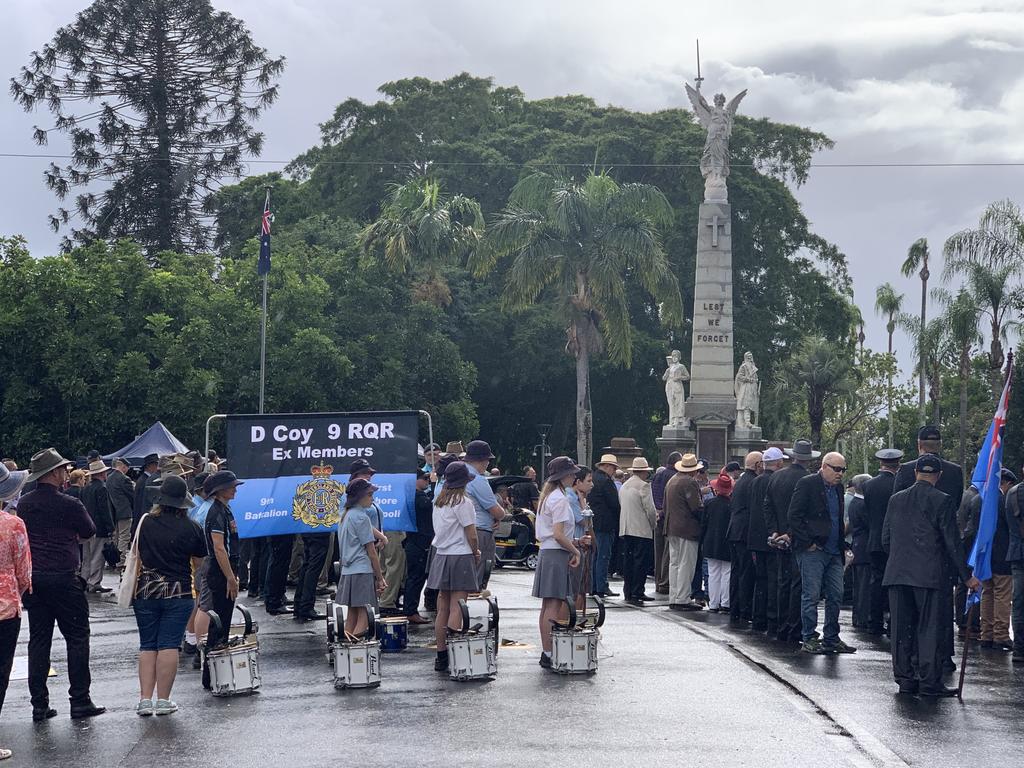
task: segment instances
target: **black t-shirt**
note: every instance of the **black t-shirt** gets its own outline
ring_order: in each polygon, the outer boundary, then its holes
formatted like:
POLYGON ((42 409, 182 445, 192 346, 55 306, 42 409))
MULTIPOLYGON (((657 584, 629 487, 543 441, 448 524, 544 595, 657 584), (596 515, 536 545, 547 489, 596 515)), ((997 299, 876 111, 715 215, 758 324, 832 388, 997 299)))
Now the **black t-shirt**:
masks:
POLYGON ((190 596, 192 583, 190 561, 192 557, 203 557, 206 553, 206 544, 199 526, 186 517, 164 512, 157 516, 147 515, 140 528, 139 539, 139 554, 141 566, 140 585, 136 595, 142 597, 167 597, 190 596))
POLYGON ((224 535, 224 540, 229 559, 232 564, 237 564, 239 557, 239 539, 234 518, 231 509, 218 500, 214 500, 206 518, 205 529, 205 535, 208 552, 212 562, 217 561, 211 533, 220 533, 224 535))

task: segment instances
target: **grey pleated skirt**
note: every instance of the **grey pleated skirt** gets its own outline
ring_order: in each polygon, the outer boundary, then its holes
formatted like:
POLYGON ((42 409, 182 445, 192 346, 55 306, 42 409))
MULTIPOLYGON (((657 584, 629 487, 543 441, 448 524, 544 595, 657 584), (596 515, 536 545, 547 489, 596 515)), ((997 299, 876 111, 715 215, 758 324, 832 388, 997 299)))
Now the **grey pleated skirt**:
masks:
POLYGON ((560 549, 541 549, 535 575, 532 596, 539 598, 571 599, 574 594, 571 573, 569 565, 570 552, 560 549))
POLYGON ((471 554, 453 555, 447 555, 435 554, 431 562, 426 587, 442 591, 459 591, 476 592, 479 588, 475 558, 471 554))
POLYGON ((362 607, 366 605, 378 607, 378 599, 375 587, 374 575, 370 573, 343 574, 339 580, 335 602, 339 604, 351 607, 362 607))

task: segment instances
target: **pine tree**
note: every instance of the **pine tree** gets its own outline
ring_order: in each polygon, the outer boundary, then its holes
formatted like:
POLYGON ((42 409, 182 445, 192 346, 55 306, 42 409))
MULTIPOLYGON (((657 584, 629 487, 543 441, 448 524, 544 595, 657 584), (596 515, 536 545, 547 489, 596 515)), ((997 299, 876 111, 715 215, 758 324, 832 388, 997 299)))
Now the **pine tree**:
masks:
POLYGON ((62 203, 78 188, 70 210, 62 206, 49 220, 55 231, 67 227, 64 243, 130 237, 143 244, 151 256, 161 250, 199 250, 210 242, 205 203, 224 179, 236 179, 243 173, 243 156, 259 154, 264 136, 252 124, 277 95, 276 81, 284 66, 284 58, 270 59, 266 50, 255 44, 244 24, 229 14, 215 11, 208 0, 97 0, 42 48, 11 82, 11 96, 28 111, 43 105, 56 117, 53 129, 35 128, 35 140, 45 146, 51 129, 67 135, 71 145, 69 162, 62 167, 53 163, 45 174, 46 182, 62 203), (110 184, 102 191, 94 191, 98 182, 110 184))

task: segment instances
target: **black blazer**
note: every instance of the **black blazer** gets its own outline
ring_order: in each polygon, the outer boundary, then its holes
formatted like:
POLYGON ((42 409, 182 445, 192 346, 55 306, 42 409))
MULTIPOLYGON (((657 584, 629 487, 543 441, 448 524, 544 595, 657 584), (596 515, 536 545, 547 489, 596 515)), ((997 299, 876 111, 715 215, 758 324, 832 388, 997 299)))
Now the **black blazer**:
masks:
POLYGON ((892 496, 896 474, 888 471, 881 471, 864 485, 864 500, 867 514, 869 530, 868 546, 870 553, 884 554, 884 549, 882 545, 882 529, 890 497, 892 496))
POLYGON ((730 518, 730 499, 720 496, 715 496, 704 505, 705 527, 703 537, 702 555, 707 558, 727 561, 731 559, 731 553, 729 543, 727 539, 727 531, 730 518))
POLYGON ((788 514, 793 492, 797 482, 808 474, 806 467, 796 464, 790 466, 772 474, 768 486, 764 502, 764 512, 766 528, 768 533, 785 533, 789 528, 789 519, 788 514))
POLYGON ((612 478, 601 470, 596 468, 593 473, 593 487, 586 498, 593 513, 593 527, 595 532, 614 533, 617 537, 619 529, 619 520, 621 508, 617 488, 612 478))
POLYGON ((727 541, 746 544, 747 540, 749 519, 749 508, 752 485, 757 476, 754 470, 745 469, 737 480, 730 498, 730 520, 727 535, 727 541))
POLYGON ((767 543, 769 531, 766 524, 764 506, 770 479, 774 476, 775 471, 766 469, 763 474, 755 478, 752 484, 749 506, 747 546, 749 550, 766 552, 770 549, 767 543))
POLYGON ((865 499, 855 496, 850 502, 848 509, 848 514, 851 538, 851 548, 854 558, 853 563, 858 565, 870 563, 869 534, 869 521, 865 499))
MULTIPOLYGON (((954 511, 958 508, 962 500, 964 492, 964 480, 962 468, 957 464, 941 459, 942 473, 938 482, 936 488, 954 499, 954 511)), ((909 488, 916 483, 916 473, 915 469, 916 461, 902 463, 897 474, 893 490, 893 494, 909 488)))
POLYGON ((922 480, 907 489, 893 494, 888 506, 883 529, 883 545, 889 556, 883 580, 883 586, 899 585, 932 589, 949 588, 948 568, 953 568, 965 582, 970 576, 963 548, 956 530, 954 499, 922 480))
MULTIPOLYGON (((813 544, 823 548, 827 542, 831 531, 831 520, 825 495, 825 484, 818 472, 801 478, 796 484, 788 513, 789 519, 789 532, 791 536, 793 549, 797 551, 806 550, 813 544)), ((838 499, 839 521, 839 547, 841 552, 845 545, 844 496, 841 486, 834 486, 838 499)))

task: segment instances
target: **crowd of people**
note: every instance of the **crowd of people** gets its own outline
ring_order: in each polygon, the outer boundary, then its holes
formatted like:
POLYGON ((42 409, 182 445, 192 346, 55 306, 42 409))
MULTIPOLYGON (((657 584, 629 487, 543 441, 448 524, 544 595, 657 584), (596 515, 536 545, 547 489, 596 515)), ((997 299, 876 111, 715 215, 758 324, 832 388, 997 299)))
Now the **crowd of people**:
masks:
POLYGON ((675 452, 657 469, 640 456, 621 468, 616 455, 602 455, 591 470, 562 455, 549 461, 541 488, 530 466, 510 490, 486 441, 427 446, 416 480, 414 533, 386 531, 369 461, 358 458, 351 466, 337 531, 240 540, 231 505, 240 481, 214 452, 146 456, 135 480, 128 460, 114 459, 110 467, 95 453, 81 469, 51 448, 35 454, 27 472, 8 459, 0 467, 0 709, 8 684, 24 606, 29 616, 28 681, 34 721, 55 717, 47 686, 53 631, 58 626, 67 646, 70 716, 85 719, 105 712, 90 695, 88 594, 111 596, 102 579, 106 567, 120 574, 119 598, 134 611, 139 633, 139 716, 172 714, 178 708, 171 695, 182 651, 200 668, 204 650, 226 643, 238 594, 262 600, 268 615, 290 614, 298 622, 322 620, 315 597, 334 593, 335 601, 350 608, 343 631, 352 640, 368 632, 367 604, 418 625, 431 623, 419 610, 435 612, 436 670, 447 671, 446 635, 462 627, 458 601, 486 589, 496 558, 495 531, 525 508, 533 522, 538 551, 532 595, 539 599, 540 666, 551 667, 551 623, 566 621, 570 601, 581 607, 589 596, 620 597, 634 608, 650 607, 649 578, 672 610, 724 612, 732 625, 791 643, 810 654, 851 654, 857 650, 840 638, 839 616, 847 583, 851 585, 854 630, 891 637, 894 676, 901 694, 949 697, 942 675, 953 671, 954 626, 987 649, 1013 652, 1013 661, 1024 661, 1024 511, 1015 474, 1003 468, 990 580, 979 583, 966 563, 982 515, 979 488, 964 488, 962 468, 941 458, 940 431, 930 425, 919 430, 916 460, 903 462, 900 449, 878 450, 879 473, 851 477, 842 453, 819 454, 807 440, 748 454, 710 477, 707 460, 675 452), (981 593, 980 612, 964 611, 971 591, 981 593), (340 568, 335 589, 328 574, 336 556, 340 568), (613 574, 622 576, 622 595, 610 587, 613 574), (820 633, 818 607, 826 604, 820 633))

